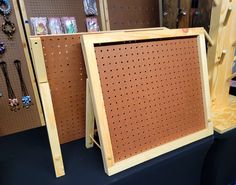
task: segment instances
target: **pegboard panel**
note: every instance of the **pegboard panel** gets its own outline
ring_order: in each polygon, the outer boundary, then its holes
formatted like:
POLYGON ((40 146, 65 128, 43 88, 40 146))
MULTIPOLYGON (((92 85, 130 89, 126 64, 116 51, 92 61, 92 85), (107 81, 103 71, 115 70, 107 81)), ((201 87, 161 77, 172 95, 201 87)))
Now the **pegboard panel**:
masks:
POLYGON ((127 43, 106 45, 97 45, 95 49, 103 96, 115 162, 123 160, 135 155, 169 142, 196 132, 205 128, 205 120, 199 60, 197 38, 187 38, 156 41, 127 43))
MULTIPOLYGON (((85 23, 86 17, 84 11, 83 0, 66 0, 68 1, 62 0, 49 0, 51 1, 45 0, 22 0, 24 3, 26 12, 28 19, 29 20, 24 20, 29 23, 30 17, 58 17, 71 16, 76 18, 79 33, 80 32, 84 32, 86 31, 86 27, 85 23)), ((99 4, 98 0, 97 1, 97 7, 99 15, 98 18, 100 28, 101 26, 101 21, 100 17, 99 4)), ((31 32, 32 34, 32 29, 31 32)))
POLYGON ((117 1, 111 0, 107 0, 108 12, 109 16, 110 28, 111 30, 126 29, 145 28, 152 27, 156 27, 160 26, 159 19, 159 1, 155 0, 121 0, 117 1))
POLYGON ((59 135, 60 143, 65 143, 74 140, 79 139, 85 136, 85 122, 86 100, 86 72, 84 64, 83 56, 80 43, 80 35, 76 34, 75 35, 53 36, 45 36, 41 37, 48 80, 50 86, 52 97, 54 111, 59 135))
MULTIPOLYGON (((16 69, 14 65, 14 60, 19 59, 22 64, 22 71, 25 82, 29 93, 32 98, 32 101, 34 105, 27 109, 21 107, 20 111, 14 112, 10 111, 8 104, 8 98, 7 89, 4 78, 1 68, 0 71, 0 90, 3 94, 3 97, 0 97, 0 136, 3 136, 14 133, 41 126, 39 114, 36 103, 35 99, 32 85, 30 77, 28 70, 26 59, 24 51, 24 46, 22 42, 16 17, 16 15, 13 8, 10 17, 11 21, 15 24, 16 28, 16 32, 13 39, 9 40, 7 36, 0 30, 0 41, 5 43, 7 50, 5 54, 0 59, 6 62, 7 64, 10 81, 16 96, 20 102, 22 96, 19 78, 16 69)), ((0 16, 0 24, 4 23, 3 22, 3 18, 4 17, 0 16)), ((12 6, 12 1, 11 4, 12 6)))

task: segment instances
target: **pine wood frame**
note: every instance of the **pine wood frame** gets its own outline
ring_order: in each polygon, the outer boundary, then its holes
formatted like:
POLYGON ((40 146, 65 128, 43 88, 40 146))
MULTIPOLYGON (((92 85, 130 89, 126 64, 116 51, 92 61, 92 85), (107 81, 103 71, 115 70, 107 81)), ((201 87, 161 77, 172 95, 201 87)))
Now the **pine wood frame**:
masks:
POLYGON ((33 60, 33 63, 35 71, 39 89, 43 106, 43 109, 45 117, 46 124, 49 140, 51 150, 54 166, 56 177, 60 177, 65 175, 64 167, 59 139, 58 134, 55 116, 53 106, 50 89, 49 83, 48 82, 46 70, 44 58, 42 45, 40 37, 33 37, 35 38, 30 38, 31 52, 33 60))
MULTIPOLYGON (((213 129, 211 121, 210 106, 210 97, 208 80, 207 61, 206 57, 205 38, 204 39, 205 31, 203 28, 194 28, 190 29, 158 30, 126 32, 104 33, 97 34, 83 35, 82 34, 81 41, 88 77, 88 81, 87 85, 90 89, 86 92, 89 97, 91 92, 92 105, 88 103, 89 109, 93 108, 96 120, 103 160, 105 171, 109 176, 117 173, 141 163, 156 157, 173 150, 211 135, 213 134, 213 129), (198 47, 200 62, 202 89, 204 102, 205 122, 206 128, 203 130, 168 143, 152 149, 129 158, 116 163, 115 164, 112 148, 111 139, 110 137, 108 123, 105 110, 103 96, 96 61, 96 57, 94 48, 94 44, 104 43, 108 43, 124 41, 140 40, 162 38, 166 38, 187 37, 189 36, 196 36, 198 41, 198 47)), ((93 139, 91 135, 94 126, 87 123, 87 129, 88 133, 86 136, 91 138, 87 138, 88 143, 87 147, 91 147, 93 139)), ((88 115, 90 121, 92 115, 88 115)))
POLYGON ((215 0, 212 9, 211 15, 210 36, 212 39, 213 45, 208 48, 208 55, 207 53, 209 74, 211 96, 213 116, 214 129, 219 133, 223 134, 224 133, 235 128, 236 128, 236 119, 231 117, 230 114, 235 115, 235 103, 236 98, 232 96, 229 96, 230 81, 236 74, 232 74, 232 69, 234 58, 235 51, 236 47, 236 35, 235 37, 236 29, 236 0, 215 0))

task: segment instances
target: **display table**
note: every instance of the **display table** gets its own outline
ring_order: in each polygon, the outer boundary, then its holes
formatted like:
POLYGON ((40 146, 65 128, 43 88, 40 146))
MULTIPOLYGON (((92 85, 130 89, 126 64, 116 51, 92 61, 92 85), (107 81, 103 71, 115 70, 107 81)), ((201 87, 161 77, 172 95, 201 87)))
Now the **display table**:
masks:
POLYGON ((0 185, 17 185, 21 184, 28 185, 98 185, 133 185, 131 184, 140 185, 199 185, 200 183, 202 166, 206 155, 213 142, 213 137, 209 137, 154 159, 130 169, 116 175, 109 177, 106 175, 103 169, 102 158, 99 149, 95 147, 89 150, 84 147, 84 140, 80 140, 62 145, 62 149, 66 173, 66 176, 56 179, 54 175, 54 171, 51 159, 50 149, 47 137, 47 133, 45 128, 40 128, 6 137, 0 138, 0 146, 1 150, 0 155, 0 185))
POLYGON ((214 143, 208 153, 205 163, 203 173, 202 185, 235 185, 236 179, 236 129, 232 130, 223 134, 219 134, 215 133, 215 139, 214 143))

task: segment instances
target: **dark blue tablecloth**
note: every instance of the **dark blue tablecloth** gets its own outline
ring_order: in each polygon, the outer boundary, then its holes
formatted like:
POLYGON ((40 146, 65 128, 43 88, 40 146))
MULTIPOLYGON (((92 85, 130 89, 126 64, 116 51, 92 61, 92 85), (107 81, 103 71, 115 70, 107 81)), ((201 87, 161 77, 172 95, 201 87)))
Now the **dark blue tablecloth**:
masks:
POLYGON ((203 174, 202 185, 234 185, 236 181, 236 129, 233 130, 225 133, 226 134, 221 134, 215 133, 215 139, 214 143, 209 151, 209 152, 205 161, 204 169, 203 170, 203 174))
POLYGON ((213 142, 213 137, 209 137, 161 156, 113 176, 109 177, 104 172, 101 154, 98 148, 95 147, 88 150, 84 147, 84 139, 77 141, 62 145, 66 176, 56 179, 55 177, 47 136, 46 128, 41 128, 5 137, 0 138, 0 185, 134 185, 200 185, 201 173, 204 160, 209 149, 213 142))

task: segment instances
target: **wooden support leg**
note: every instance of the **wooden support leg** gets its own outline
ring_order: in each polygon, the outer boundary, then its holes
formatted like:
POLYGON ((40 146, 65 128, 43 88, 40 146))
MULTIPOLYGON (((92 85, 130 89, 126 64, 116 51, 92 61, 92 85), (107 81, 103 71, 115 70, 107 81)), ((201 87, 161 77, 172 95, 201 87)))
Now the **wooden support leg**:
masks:
POLYGON ((213 40, 212 39, 209 34, 205 31, 204 32, 205 38, 206 38, 210 46, 213 46, 214 44, 213 40))
POLYGON ((89 82, 87 78, 86 83, 86 139, 85 137, 86 144, 86 148, 90 148, 93 147, 94 143, 93 139, 94 137, 94 114, 92 102, 90 91, 89 82))
POLYGON ((42 100, 43 108, 45 116, 46 124, 51 150, 53 160, 56 176, 56 177, 60 177, 64 175, 65 175, 64 167, 63 162, 61 150, 59 140, 57 129, 56 122, 54 114, 51 96, 49 85, 46 81, 45 83, 40 83, 39 86, 41 96, 42 100))
POLYGON ((41 39, 37 37, 38 38, 33 38, 30 40, 31 50, 35 72, 37 79, 38 84, 42 103, 43 110, 45 118, 46 124, 49 140, 55 171, 56 177, 60 177, 64 175, 65 175, 64 166, 62 156, 59 139, 58 135, 56 122, 51 95, 49 84, 47 78, 47 74, 45 64, 43 51, 43 47, 41 41, 41 39))

